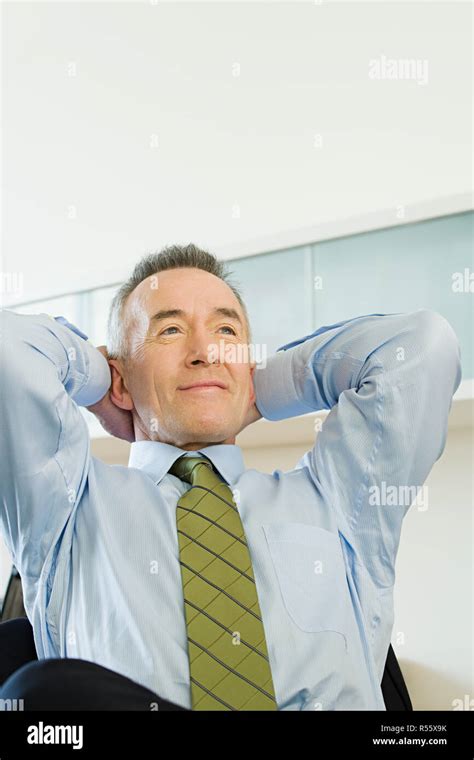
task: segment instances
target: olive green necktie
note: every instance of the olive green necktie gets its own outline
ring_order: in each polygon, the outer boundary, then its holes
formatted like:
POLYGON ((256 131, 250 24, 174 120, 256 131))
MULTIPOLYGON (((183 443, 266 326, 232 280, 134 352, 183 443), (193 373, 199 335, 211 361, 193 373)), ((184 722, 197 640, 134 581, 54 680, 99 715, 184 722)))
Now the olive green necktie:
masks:
POLYGON ((201 456, 181 456, 168 471, 193 486, 177 501, 177 528, 188 640, 192 705, 192 710, 277 710, 273 684, 264 631, 250 556, 241 519, 229 487, 215 471, 210 460, 201 456))

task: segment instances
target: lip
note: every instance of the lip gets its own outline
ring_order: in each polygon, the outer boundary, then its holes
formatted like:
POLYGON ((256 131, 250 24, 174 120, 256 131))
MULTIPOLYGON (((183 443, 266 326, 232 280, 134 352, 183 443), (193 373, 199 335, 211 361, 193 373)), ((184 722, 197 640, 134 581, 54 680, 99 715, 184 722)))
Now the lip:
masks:
POLYGON ((191 385, 179 388, 179 390, 192 390, 194 391, 199 390, 203 390, 218 389, 225 390, 228 388, 224 384, 218 381, 202 381, 191 385))

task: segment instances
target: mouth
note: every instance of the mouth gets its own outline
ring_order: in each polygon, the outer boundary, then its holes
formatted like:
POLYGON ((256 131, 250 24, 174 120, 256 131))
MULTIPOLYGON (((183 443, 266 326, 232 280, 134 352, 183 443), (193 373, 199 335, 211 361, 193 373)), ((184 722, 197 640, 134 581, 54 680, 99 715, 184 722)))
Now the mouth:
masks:
POLYGON ((223 390, 227 390, 227 387, 223 383, 213 382, 202 382, 191 385, 179 388, 179 390, 183 391, 192 392, 205 392, 223 390))

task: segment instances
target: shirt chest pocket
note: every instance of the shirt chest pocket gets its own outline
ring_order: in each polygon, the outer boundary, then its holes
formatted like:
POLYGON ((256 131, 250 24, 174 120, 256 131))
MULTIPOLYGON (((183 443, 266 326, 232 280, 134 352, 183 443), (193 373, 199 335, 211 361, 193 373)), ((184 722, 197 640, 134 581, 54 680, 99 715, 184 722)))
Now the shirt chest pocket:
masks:
POLYGON ((319 527, 300 523, 275 523, 262 525, 285 607, 290 617, 300 629, 307 632, 334 631, 346 637, 349 625, 349 611, 348 588, 344 560, 338 535, 319 527))

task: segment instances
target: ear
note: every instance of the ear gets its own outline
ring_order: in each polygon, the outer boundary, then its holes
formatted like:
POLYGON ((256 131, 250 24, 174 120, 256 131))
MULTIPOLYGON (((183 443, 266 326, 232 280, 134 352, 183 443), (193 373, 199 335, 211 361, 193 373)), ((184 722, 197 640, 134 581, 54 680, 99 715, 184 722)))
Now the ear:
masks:
POLYGON ((113 403, 119 408, 130 411, 134 408, 133 400, 127 388, 122 365, 120 360, 108 359, 112 377, 110 393, 110 397, 113 403))

